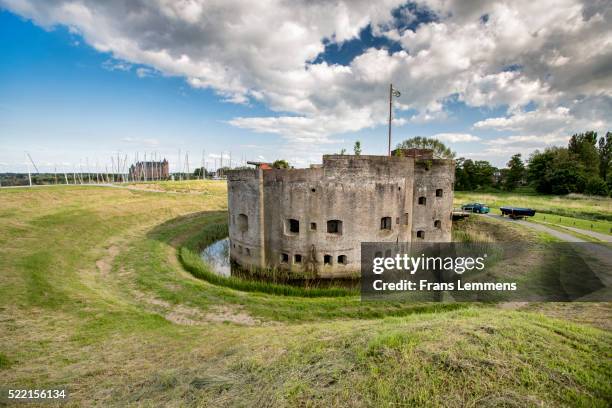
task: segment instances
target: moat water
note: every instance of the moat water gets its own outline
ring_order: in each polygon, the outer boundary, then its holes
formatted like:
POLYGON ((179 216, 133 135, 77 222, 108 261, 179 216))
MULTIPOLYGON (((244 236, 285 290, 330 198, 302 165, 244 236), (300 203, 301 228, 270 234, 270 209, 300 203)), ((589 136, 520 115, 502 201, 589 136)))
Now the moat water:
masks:
POLYGON ((233 276, 248 280, 253 280, 287 284, 295 286, 306 287, 339 287, 351 289, 358 289, 360 283, 359 279, 296 279, 283 276, 270 276, 256 275, 245 270, 235 263, 230 260, 230 245, 229 238, 224 238, 213 243, 202 250, 200 254, 202 260, 210 266, 212 271, 218 275, 226 277, 233 276))
POLYGON ((203 249, 201 253, 201 257, 211 268, 216 274, 227 277, 232 275, 232 264, 230 260, 230 256, 229 249, 230 251, 229 238, 225 238, 217 241, 203 249))

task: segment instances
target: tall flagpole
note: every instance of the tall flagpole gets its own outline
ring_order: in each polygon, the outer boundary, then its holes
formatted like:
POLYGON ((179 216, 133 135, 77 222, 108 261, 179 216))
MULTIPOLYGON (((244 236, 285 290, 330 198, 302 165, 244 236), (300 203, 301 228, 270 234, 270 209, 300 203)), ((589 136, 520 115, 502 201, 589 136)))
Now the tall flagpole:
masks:
POLYGON ((392 84, 390 84, 389 93, 389 113, 388 134, 388 156, 391 156, 391 135, 392 129, 391 131, 392 117, 392 106, 393 88, 392 84))

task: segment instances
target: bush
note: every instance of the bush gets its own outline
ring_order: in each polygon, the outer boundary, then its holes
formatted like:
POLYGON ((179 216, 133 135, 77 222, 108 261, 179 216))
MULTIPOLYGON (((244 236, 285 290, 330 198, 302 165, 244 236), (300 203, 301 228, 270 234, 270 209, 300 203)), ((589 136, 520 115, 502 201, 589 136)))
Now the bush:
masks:
POLYGON ((607 196, 609 192, 608 187, 605 181, 598 177, 593 177, 587 181, 584 192, 589 195, 607 196))

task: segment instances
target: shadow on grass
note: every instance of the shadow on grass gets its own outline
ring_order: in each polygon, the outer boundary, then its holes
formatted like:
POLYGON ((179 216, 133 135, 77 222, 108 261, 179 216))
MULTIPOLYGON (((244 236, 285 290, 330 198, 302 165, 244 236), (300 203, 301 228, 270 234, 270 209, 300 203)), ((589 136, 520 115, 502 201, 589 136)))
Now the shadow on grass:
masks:
POLYGON ((185 245, 191 249, 196 250, 208 245, 204 240, 205 236, 204 229, 213 224, 226 224, 227 218, 227 211, 201 211, 180 216, 169 220, 156 226, 146 234, 147 238, 162 242, 171 246, 178 250, 185 245))

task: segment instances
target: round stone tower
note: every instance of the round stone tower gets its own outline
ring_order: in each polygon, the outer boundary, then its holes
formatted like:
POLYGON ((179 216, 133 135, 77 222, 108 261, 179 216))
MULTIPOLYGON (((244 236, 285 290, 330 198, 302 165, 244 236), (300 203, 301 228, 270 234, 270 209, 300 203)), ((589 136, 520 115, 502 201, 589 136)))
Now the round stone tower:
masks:
POLYGON ((230 257, 242 267, 286 268, 306 276, 331 277, 345 277, 359 274, 360 268, 361 242, 408 242, 418 240, 433 242, 449 242, 451 237, 454 167, 453 160, 434 159, 430 150, 409 149, 389 156, 325 155, 322 164, 305 169, 283 169, 261 168, 228 172, 228 193, 230 257))

